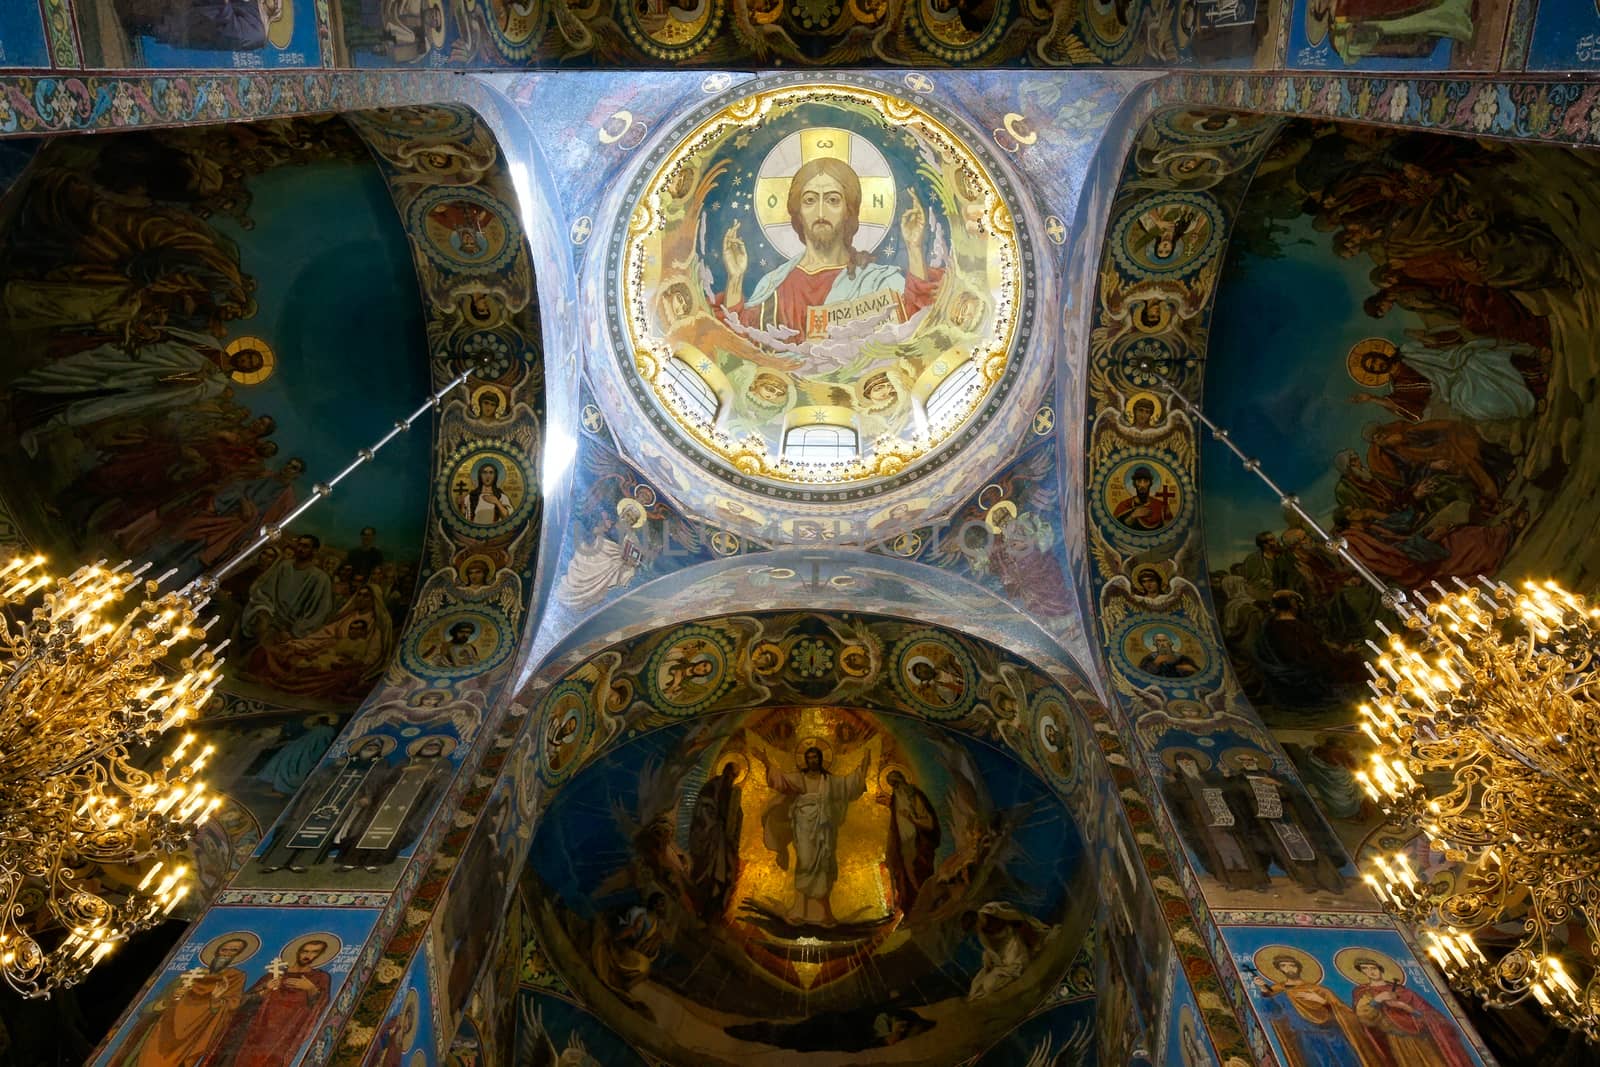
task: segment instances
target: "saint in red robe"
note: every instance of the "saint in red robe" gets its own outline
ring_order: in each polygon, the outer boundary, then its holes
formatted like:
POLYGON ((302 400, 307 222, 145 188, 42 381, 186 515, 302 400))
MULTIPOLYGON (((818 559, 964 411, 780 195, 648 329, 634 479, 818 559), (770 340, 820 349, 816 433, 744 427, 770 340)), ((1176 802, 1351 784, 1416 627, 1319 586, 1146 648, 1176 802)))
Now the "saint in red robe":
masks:
POLYGON ((236 1020, 229 1038, 215 1059, 207 1062, 204 1067, 288 1067, 298 1056, 303 1041, 310 1036, 329 999, 331 980, 326 972, 316 969, 291 966, 279 978, 269 974, 259 978, 245 996, 245 1006, 236 1020))

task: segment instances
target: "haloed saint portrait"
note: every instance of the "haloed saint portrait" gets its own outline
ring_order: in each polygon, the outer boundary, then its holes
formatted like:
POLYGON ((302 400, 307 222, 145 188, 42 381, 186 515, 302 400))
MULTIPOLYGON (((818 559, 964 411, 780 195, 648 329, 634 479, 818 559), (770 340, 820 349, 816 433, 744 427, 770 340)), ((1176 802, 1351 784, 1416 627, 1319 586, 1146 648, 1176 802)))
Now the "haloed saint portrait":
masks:
POLYGON ((1018 328, 1025 280, 1017 224, 984 158, 947 124, 911 102, 844 85, 777 88, 736 100, 695 127, 649 170, 621 248, 619 351, 658 414, 743 472, 788 482, 859 481, 894 473, 929 452, 968 420, 1005 376, 1018 328))

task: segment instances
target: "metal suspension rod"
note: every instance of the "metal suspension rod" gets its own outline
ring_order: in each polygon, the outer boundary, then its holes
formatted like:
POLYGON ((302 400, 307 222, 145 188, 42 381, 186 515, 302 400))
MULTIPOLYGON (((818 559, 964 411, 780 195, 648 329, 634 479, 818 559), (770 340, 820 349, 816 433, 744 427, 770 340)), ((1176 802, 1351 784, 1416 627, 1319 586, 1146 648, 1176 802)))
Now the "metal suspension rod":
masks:
POLYGON ((331 495, 334 487, 364 464, 372 461, 380 450, 401 434, 409 430, 413 423, 429 411, 438 407, 446 395, 470 378, 477 371, 475 367, 462 372, 436 391, 407 416, 394 422, 390 430, 370 446, 360 449, 353 460, 328 481, 315 484, 310 497, 299 504, 278 522, 261 526, 255 538, 216 568, 191 580, 184 588, 184 594, 199 591, 208 594, 215 589, 217 583, 243 564, 265 545, 278 539, 285 528, 322 500, 331 495))
POLYGON ((1381 594, 1383 603, 1405 620, 1417 615, 1405 591, 1387 584, 1350 550, 1347 539, 1330 534, 1303 506, 1298 496, 1287 493, 1263 470, 1259 459, 1250 456, 1235 443, 1227 430, 1219 426, 1179 392, 1150 361, 1141 361, 1138 368, 1162 381, 1170 401, 1205 426, 1215 439, 1225 445, 1241 462, 1242 466, 1265 484, 1275 495, 1282 506, 1290 510, 1318 536, 1324 548, 1336 554, 1367 583, 1381 594))

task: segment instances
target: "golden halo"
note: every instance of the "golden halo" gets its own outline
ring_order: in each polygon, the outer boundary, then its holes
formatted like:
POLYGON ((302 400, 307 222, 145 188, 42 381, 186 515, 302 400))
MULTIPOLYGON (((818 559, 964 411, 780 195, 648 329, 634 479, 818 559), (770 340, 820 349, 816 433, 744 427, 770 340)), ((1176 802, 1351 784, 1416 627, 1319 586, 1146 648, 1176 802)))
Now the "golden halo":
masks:
POLYGON ((619 500, 616 507, 618 521, 632 529, 639 529, 646 523, 647 515, 644 506, 637 500, 631 497, 626 497, 619 500))
POLYGON ((1332 19, 1332 0, 1309 0, 1305 9, 1304 26, 1308 45, 1314 48, 1319 46, 1326 40, 1332 19))
POLYGON ((237 966, 252 957, 260 949, 260 937, 254 933, 247 931, 232 931, 213 938, 204 945, 198 954, 199 961, 208 968, 212 965, 216 950, 222 943, 231 940, 245 941, 247 948, 236 957, 229 966, 237 966))
POLYGON ((325 943, 325 947, 321 954, 309 965, 314 968, 321 966, 338 955, 343 946, 342 940, 336 935, 328 932, 317 932, 300 936, 288 942, 279 953, 279 957, 294 966, 298 952, 303 945, 311 941, 321 941, 325 943))
POLYGON ((1358 342, 1351 348, 1346 360, 1347 371, 1352 380, 1365 387, 1377 387, 1388 383, 1391 379, 1398 349, 1394 343, 1385 338, 1374 337, 1358 342), (1363 365, 1363 357, 1373 353, 1380 353, 1389 359, 1390 368, 1382 373, 1372 372, 1363 365))
POLYGON ((1321 964, 1307 952, 1289 945, 1275 944, 1265 946, 1256 952, 1253 958, 1256 966, 1263 976, 1274 982, 1284 982, 1290 980, 1279 969, 1274 959, 1281 957, 1291 957, 1300 964, 1301 973, 1296 980, 1307 983, 1320 983, 1324 975, 1324 970, 1321 964))
POLYGON ((345 747, 345 754, 353 755, 362 748, 365 743, 372 740, 378 741, 382 747, 378 758, 383 758, 389 755, 396 747, 396 740, 392 735, 372 733, 351 740, 345 747))
POLYGON ((247 372, 232 370, 228 372, 229 378, 236 383, 244 385, 255 385, 267 380, 274 371, 276 359, 274 351, 263 339, 253 336, 243 336, 230 341, 223 351, 231 357, 246 349, 253 349, 261 354, 263 361, 262 365, 258 370, 247 372))
POLYGON ((734 780, 735 785, 742 784, 749 774, 750 768, 750 762, 748 756, 741 752, 726 752, 718 756, 714 762, 712 778, 720 777, 723 768, 730 763, 734 765, 736 772, 734 780))
POLYGON ((794 751, 797 768, 805 770, 805 755, 808 749, 815 747, 821 750, 824 769, 830 768, 834 761, 834 749, 831 742, 820 736, 809 736, 800 739, 794 751))
POLYGON ((1183 746, 1175 746, 1160 751, 1159 755, 1162 762, 1168 769, 1177 772, 1176 763, 1179 756, 1188 756, 1194 760, 1199 770, 1203 772, 1212 769, 1213 761, 1209 755, 1197 749, 1183 746))
POLYGON ((473 563, 480 563, 486 568, 487 576, 492 579, 497 570, 496 561, 486 554, 479 553, 470 555, 463 559, 458 569, 458 573, 464 579, 467 570, 473 563))
POLYGON ((1264 765, 1264 769, 1270 770, 1274 762, 1272 757, 1258 749, 1245 746, 1237 746, 1223 751, 1218 758, 1218 762, 1225 772, 1233 773, 1238 770, 1238 760, 1244 756, 1249 756, 1259 763, 1264 765))
POLYGON ((909 783, 913 780, 909 767, 897 762, 886 762, 880 768, 876 779, 879 793, 884 794, 892 792, 892 787, 888 784, 887 779, 890 773, 898 771, 909 783))
POLYGON ((263 14, 267 16, 267 35, 272 46, 278 49, 287 49, 292 41, 294 29, 294 0, 279 0, 277 14, 267 15, 267 3, 262 4, 263 14))
POLYGON ((428 28, 426 33, 431 49, 440 49, 444 43, 447 23, 445 16, 443 0, 423 0, 426 7, 437 12, 438 17, 434 19, 424 19, 424 23, 428 28))
POLYGON ((499 411, 496 419, 504 419, 509 415, 511 406, 509 395, 505 389, 493 383, 486 383, 471 391, 469 398, 470 409, 475 419, 479 410, 481 397, 486 394, 495 395, 499 402, 499 411))
POLYGON ((1334 957, 1334 967, 1342 975, 1358 986, 1369 984, 1370 979, 1355 968, 1359 961, 1372 961, 1382 968, 1382 980, 1398 984, 1405 984, 1405 973, 1400 966, 1392 957, 1375 950, 1352 946, 1339 950, 1334 957))
POLYGON ((1164 405, 1161 399, 1157 394, 1147 391, 1138 391, 1129 396, 1124 406, 1124 412, 1127 423, 1131 425, 1134 421, 1133 411, 1136 403, 1145 399, 1154 405, 1154 411, 1151 422, 1156 423, 1161 420, 1164 410, 1164 405))
POLYGON ((428 1067, 428 1063, 426 1053, 422 1050, 418 1050, 413 1053, 407 1067, 428 1067))
POLYGON ((989 508, 985 514, 985 524, 992 534, 1002 534, 1005 525, 1017 517, 1018 511, 1016 504, 1008 499, 1002 499, 989 508))
POLYGON ((399 1013, 402 1019, 408 1007, 412 1012, 412 1020, 410 1025, 401 1031, 399 1038, 399 1043, 402 1048, 409 1047, 413 1041, 420 1023, 420 1000, 418 992, 414 986, 408 989, 399 1013))
POLYGON ((457 740, 449 735, 439 734, 430 734, 419 737, 408 745, 406 749, 406 756, 414 757, 422 745, 430 741, 440 741, 443 749, 437 758, 447 758, 457 746, 457 740))
POLYGON ((835 127, 811 127, 793 132, 771 148, 759 167, 751 206, 764 237, 786 258, 797 255, 805 248, 802 240, 793 230, 787 204, 792 179, 802 166, 820 157, 831 157, 848 165, 858 178, 862 196, 858 214, 859 229, 854 244, 859 250, 870 253, 885 238, 896 218, 897 184, 889 162, 877 145, 861 134, 835 127))

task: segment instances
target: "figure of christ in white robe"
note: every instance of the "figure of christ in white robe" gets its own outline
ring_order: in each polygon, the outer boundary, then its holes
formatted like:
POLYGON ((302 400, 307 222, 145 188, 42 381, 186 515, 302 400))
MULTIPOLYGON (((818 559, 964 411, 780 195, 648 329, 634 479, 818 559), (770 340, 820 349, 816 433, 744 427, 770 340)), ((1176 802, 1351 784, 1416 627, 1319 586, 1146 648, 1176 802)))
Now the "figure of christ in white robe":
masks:
POLYGON ((783 795, 763 814, 763 843, 777 855, 780 866, 787 866, 789 847, 793 843, 795 899, 788 917, 795 924, 834 925, 830 896, 838 875, 837 838, 851 802, 863 795, 871 766, 871 753, 864 753, 860 764, 847 775, 832 775, 823 768, 821 751, 814 747, 805 751, 805 770, 789 772, 766 765, 767 786, 783 795))

